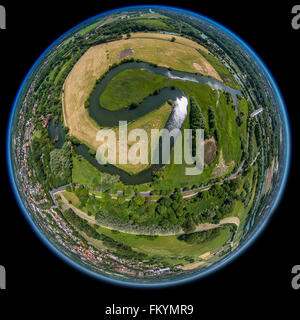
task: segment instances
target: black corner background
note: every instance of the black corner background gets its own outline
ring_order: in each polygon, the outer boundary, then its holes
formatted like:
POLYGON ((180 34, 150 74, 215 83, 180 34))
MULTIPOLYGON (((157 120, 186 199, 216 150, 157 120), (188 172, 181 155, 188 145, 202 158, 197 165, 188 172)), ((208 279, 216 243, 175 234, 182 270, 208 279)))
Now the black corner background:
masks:
POLYGON ((299 109, 300 105, 299 91, 300 71, 299 59, 300 45, 300 30, 296 31, 291 28, 291 9, 296 3, 292 1, 270 4, 264 8, 262 1, 197 1, 158 1, 137 2, 129 1, 85 1, 79 4, 72 1, 0 1, 7 11, 7 30, 0 30, 0 55, 1 159, 0 264, 5 266, 7 271, 7 291, 0 290, 0 302, 26 303, 28 312, 35 309, 33 304, 41 300, 46 307, 52 305, 53 312, 61 304, 67 304, 69 313, 77 308, 93 312, 102 320, 105 306, 114 304, 133 305, 164 304, 194 304, 197 320, 204 316, 204 312, 213 315, 225 313, 229 316, 243 316, 258 313, 258 307, 262 307, 261 311, 286 310, 286 315, 296 307, 295 302, 300 300, 300 290, 296 291, 291 288, 291 270, 293 266, 300 263, 300 252, 299 229, 300 218, 298 197, 299 192, 298 147, 299 109), (78 272, 67 265, 49 251, 34 234, 25 220, 16 203, 10 186, 6 168, 5 150, 7 125, 10 111, 14 98, 23 79, 32 65, 43 51, 62 34, 77 24, 94 15, 111 9, 136 4, 166 4, 192 10, 207 16, 223 24, 242 38, 255 50, 269 68, 282 92, 289 113, 293 143, 290 176, 281 202, 263 233, 245 253, 221 270, 204 279, 180 286, 156 290, 141 290, 118 287, 93 279, 78 272), (242 307, 243 311, 237 311, 237 305, 242 307))

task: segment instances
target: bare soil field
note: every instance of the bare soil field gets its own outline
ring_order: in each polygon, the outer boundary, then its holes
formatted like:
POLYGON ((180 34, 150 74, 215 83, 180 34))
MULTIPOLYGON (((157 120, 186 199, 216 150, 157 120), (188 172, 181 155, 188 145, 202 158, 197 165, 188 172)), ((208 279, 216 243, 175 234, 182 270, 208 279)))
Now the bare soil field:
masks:
POLYGON ((223 157, 223 154, 221 149, 220 153, 219 162, 215 167, 213 171, 213 177, 216 178, 225 175, 227 171, 234 163, 233 160, 228 166, 226 163, 223 157))
POLYGON ((208 230, 217 228, 225 224, 235 224, 238 228, 240 224, 240 221, 238 217, 228 217, 223 219, 222 219, 219 224, 216 224, 204 223, 197 226, 195 231, 193 232, 200 232, 208 230))
POLYGON ((213 162, 215 159, 217 154, 216 153, 217 149, 217 145, 214 137, 210 137, 212 138, 205 140, 204 149, 204 160, 205 164, 209 164, 213 162))
POLYGON ((183 270, 192 270, 206 263, 203 261, 199 261, 197 262, 191 263, 186 265, 180 268, 183 270))
POLYGON ((127 57, 132 56, 133 56, 135 52, 134 51, 132 48, 128 48, 130 49, 126 49, 122 51, 119 57, 119 60, 121 60, 127 57))

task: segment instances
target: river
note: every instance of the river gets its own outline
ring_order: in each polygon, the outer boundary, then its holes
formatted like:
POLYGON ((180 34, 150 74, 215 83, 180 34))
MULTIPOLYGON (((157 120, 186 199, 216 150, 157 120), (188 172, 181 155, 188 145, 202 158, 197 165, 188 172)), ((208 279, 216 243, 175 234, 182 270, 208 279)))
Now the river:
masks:
MULTIPOLYGON (((116 111, 111 111, 104 108, 100 105, 100 97, 111 80, 121 72, 130 69, 141 69, 167 78, 200 83, 208 85, 214 90, 220 90, 230 93, 234 104, 237 105, 237 96, 241 91, 233 89, 223 83, 213 78, 191 73, 173 70, 163 67, 157 67, 144 62, 128 62, 119 65, 108 72, 99 84, 97 84, 90 97, 89 115, 100 127, 111 127, 118 126, 119 121, 126 121, 130 122, 139 118, 158 108, 170 99, 174 101, 173 108, 165 126, 169 131, 176 128, 181 129, 187 115, 188 100, 182 91, 176 88, 164 88, 156 95, 149 96, 142 101, 138 108, 134 109, 130 108, 126 108, 116 111)), ((135 175, 131 175, 125 171, 115 166, 109 164, 105 165, 99 164, 95 158, 89 152, 89 148, 82 144, 75 147, 76 152, 81 155, 94 166, 103 172, 120 176, 120 180, 126 184, 143 184, 152 181, 152 172, 159 169, 162 165, 152 165, 147 169, 135 175)), ((52 120, 49 125, 49 133, 50 137, 54 142, 55 147, 61 148, 65 140, 65 134, 61 125, 55 126, 52 120)), ((161 150, 161 143, 156 150, 161 150)), ((173 139, 171 143, 171 149, 174 143, 173 139)))

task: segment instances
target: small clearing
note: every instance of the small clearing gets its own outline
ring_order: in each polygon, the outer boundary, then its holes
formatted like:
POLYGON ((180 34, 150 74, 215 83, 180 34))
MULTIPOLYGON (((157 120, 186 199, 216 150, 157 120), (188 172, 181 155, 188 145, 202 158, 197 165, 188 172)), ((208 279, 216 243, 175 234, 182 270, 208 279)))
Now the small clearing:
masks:
POLYGON ((234 161, 232 161, 228 166, 226 163, 223 157, 223 154, 221 149, 220 154, 219 162, 216 166, 213 171, 213 177, 216 178, 225 175, 228 170, 234 163, 234 161))
POLYGON ((206 263, 202 261, 198 261, 198 262, 191 263, 186 265, 180 268, 183 270, 192 270, 206 263))
POLYGON ((215 160, 217 153, 216 154, 217 148, 217 146, 216 141, 214 137, 210 137, 212 138, 205 140, 204 145, 204 160, 205 164, 210 164, 215 160))
POLYGON ((130 56, 133 56, 135 52, 132 48, 128 48, 130 49, 125 49, 120 53, 119 60, 121 60, 130 56))

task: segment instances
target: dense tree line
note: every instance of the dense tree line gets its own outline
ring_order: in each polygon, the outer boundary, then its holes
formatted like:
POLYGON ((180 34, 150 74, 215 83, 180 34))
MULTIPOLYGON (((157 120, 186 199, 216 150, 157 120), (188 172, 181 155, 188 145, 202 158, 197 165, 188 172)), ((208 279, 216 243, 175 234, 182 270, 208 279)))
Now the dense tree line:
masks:
POLYGON ((75 226, 78 229, 86 234, 87 236, 97 240, 101 240, 105 246, 110 248, 117 249, 119 257, 122 257, 141 261, 146 259, 147 255, 132 250, 132 248, 117 241, 103 234, 98 233, 93 227, 89 225, 87 221, 83 219, 76 215, 72 209, 69 209, 64 212, 64 216, 68 222, 75 226))
POLYGON ((220 235, 221 231, 221 228, 214 228, 216 229, 205 230, 207 231, 198 232, 187 234, 185 234, 179 237, 179 239, 184 241, 190 244, 201 244, 205 242, 213 240, 215 238, 220 235))
POLYGON ((104 193, 108 193, 108 192, 112 193, 116 193, 118 190, 118 186, 120 181, 120 177, 118 175, 114 175, 108 174, 103 172, 101 175, 101 180, 100 184, 96 179, 93 181, 93 187, 95 191, 99 191, 104 193))
POLYGON ((190 108, 189 119, 190 127, 193 131, 192 132, 192 155, 195 156, 196 152, 196 130, 199 129, 203 129, 204 131, 204 137, 206 140, 209 136, 206 123, 206 120, 199 106, 196 102, 194 98, 195 97, 190 97, 190 108))
MULTIPOLYGON (((83 187, 77 188, 75 192, 81 202, 80 206, 88 210, 88 215, 95 215, 97 221, 105 226, 127 232, 136 232, 150 235, 172 233, 176 233, 183 229, 186 232, 192 232, 200 223, 219 223, 222 218, 229 215, 233 211, 235 202, 237 200, 245 201, 247 194, 244 193, 240 195, 236 193, 241 184, 241 177, 225 182, 221 185, 215 185, 209 190, 200 193, 186 202, 182 197, 179 189, 177 193, 172 194, 168 197, 162 197, 157 202, 153 202, 150 198, 138 196, 134 196, 130 201, 126 201, 126 196, 120 196, 116 199, 112 199, 110 195, 103 195, 100 200, 94 196, 89 195, 87 190, 83 187)), ((246 184, 244 189, 248 190, 246 184)))
POLYGON ((34 177, 41 184, 45 190, 50 190, 57 187, 71 182, 72 172, 72 159, 70 147, 66 142, 61 149, 55 149, 52 144, 46 132, 39 137, 34 137, 31 144, 28 165, 31 170, 34 177))
POLYGON ((57 187, 68 183, 71 182, 72 176, 72 160, 71 147, 66 141, 61 149, 53 149, 50 153, 50 163, 51 173, 53 177, 52 182, 53 180, 53 184, 57 187))
POLYGON ((214 110, 210 107, 208 109, 208 123, 210 131, 210 136, 214 136, 217 142, 219 139, 219 135, 216 122, 216 118, 214 110))

